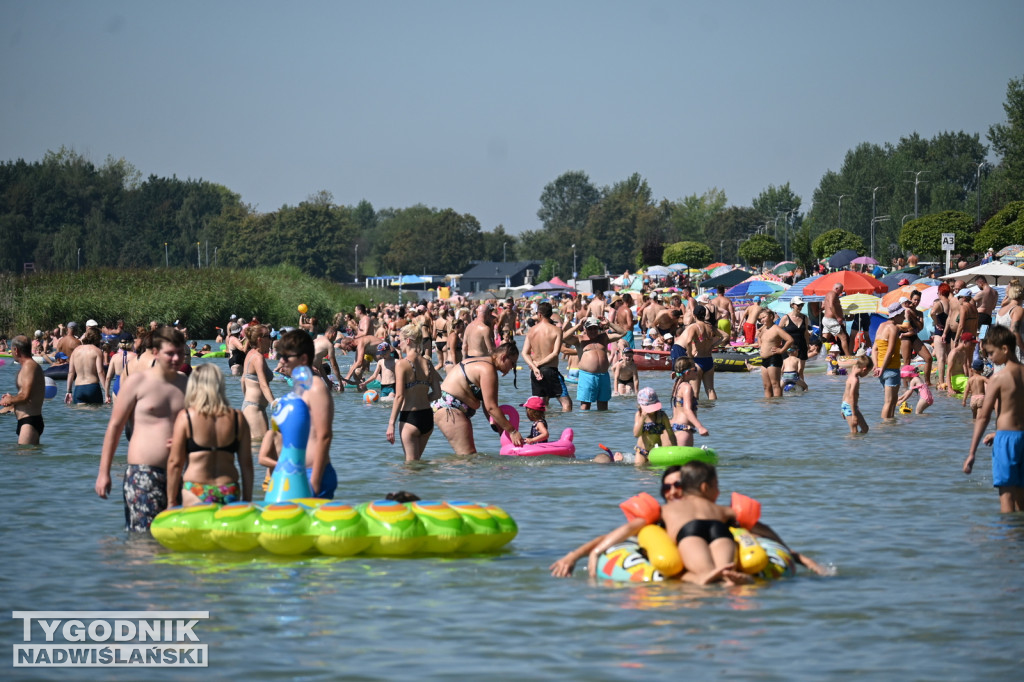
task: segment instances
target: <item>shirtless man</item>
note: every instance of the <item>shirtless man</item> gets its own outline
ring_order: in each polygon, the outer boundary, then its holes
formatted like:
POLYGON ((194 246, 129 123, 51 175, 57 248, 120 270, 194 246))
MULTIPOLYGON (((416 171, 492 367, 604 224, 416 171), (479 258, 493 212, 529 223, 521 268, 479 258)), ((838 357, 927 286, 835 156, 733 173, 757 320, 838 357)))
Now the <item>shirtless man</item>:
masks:
MULTIPOLYGON (((353 363, 343 380, 348 383, 358 383, 360 376, 368 369, 369 363, 372 359, 373 351, 384 339, 371 334, 373 320, 367 312, 364 304, 356 304, 355 309, 355 315, 357 320, 358 330, 356 336, 350 339, 346 338, 342 340, 341 345, 343 352, 355 351, 355 357, 353 363), (367 354, 371 356, 370 360, 367 359, 367 354)), ((311 364, 314 358, 310 356, 309 360, 311 364)))
POLYGON ((77 323, 72 321, 68 323, 63 335, 56 343, 54 347, 56 352, 61 352, 70 357, 75 348, 81 345, 81 341, 73 335, 77 327, 77 323))
MULTIPOLYGON (((337 484, 337 476, 330 460, 329 451, 333 436, 334 403, 325 383, 313 380, 309 389, 302 392, 301 398, 309 406, 310 418, 310 429, 306 447, 306 471, 314 497, 326 499, 333 499, 337 484)), ((303 329, 284 333, 279 340, 279 362, 276 370, 290 376, 295 369, 302 366, 312 369, 314 350, 313 339, 303 329)), ((273 468, 282 444, 280 432, 274 431, 274 437, 265 437, 259 455, 260 464, 273 468)))
POLYGON ((988 380, 982 405, 975 421, 969 453, 963 464, 964 474, 971 474, 977 450, 988 425, 993 410, 996 410, 996 433, 984 438, 985 443, 993 446, 992 459, 993 484, 999 492, 1000 511, 1004 513, 1024 511, 1024 421, 1024 367, 1017 360, 1015 333, 1005 327, 997 326, 990 329, 984 341, 987 352, 993 363, 1005 366, 988 380))
POLYGON ((840 343, 843 356, 851 355, 849 343, 849 338, 846 328, 842 306, 839 299, 845 293, 843 284, 837 282, 825 297, 822 310, 823 311, 822 328, 823 334, 830 335, 840 343))
POLYGON ((715 311, 715 315, 718 329, 731 338, 735 338, 733 331, 732 322, 736 314, 733 302, 725 295, 726 288, 720 285, 717 289, 717 296, 710 301, 710 305, 715 311))
POLYGON ((341 379, 341 374, 337 361, 334 343, 337 337, 338 332, 336 327, 330 326, 320 335, 314 339, 314 348, 315 354, 312 365, 319 371, 321 377, 329 387, 338 392, 344 392, 344 383, 341 379), (337 384, 333 384, 328 377, 329 372, 337 379, 337 384))
POLYGON ((666 309, 661 303, 656 294, 652 294, 649 303, 644 307, 640 315, 641 321, 641 329, 646 330, 654 326, 656 318, 666 309))
POLYGON ((968 333, 977 338, 980 324, 980 313, 975 303, 975 301, 965 288, 958 296, 960 303, 957 319, 957 337, 960 338, 963 334, 968 333))
POLYGON ((65 404, 104 404, 104 395, 100 378, 105 376, 103 365, 103 353, 100 348, 101 336, 97 328, 91 326, 82 337, 82 343, 72 351, 69 361, 65 404))
POLYGON ((612 302, 612 306, 614 310, 613 321, 618 328, 627 330, 623 338, 629 349, 634 348, 634 317, 631 309, 632 303, 632 296, 628 293, 624 293, 619 297, 615 297, 612 302))
POLYGON ((45 383, 43 371, 33 358, 31 351, 31 343, 25 335, 17 335, 11 341, 11 349, 12 359, 21 366, 15 380, 18 391, 14 396, 7 392, 0 397, 0 406, 14 409, 17 418, 16 433, 19 444, 38 444, 44 428, 43 418, 41 413, 45 389, 45 383))
POLYGON ((587 316, 599 319, 605 319, 606 305, 604 293, 599 290, 594 295, 594 299, 587 305, 587 316))
MULTIPOLYGON (((583 321, 584 338, 573 343, 579 347, 579 376, 577 395, 582 410, 589 410, 591 405, 596 402, 598 411, 607 410, 611 394, 611 380, 608 371, 610 363, 607 347, 609 343, 621 337, 622 333, 612 325, 613 333, 606 332, 607 322, 594 317, 588 317, 583 321)), ((565 331, 566 336, 574 333, 579 326, 579 324, 565 331)))
POLYGON ((757 333, 757 323, 761 313, 764 309, 760 305, 761 297, 755 297, 753 303, 744 310, 741 318, 744 340, 747 345, 754 345, 757 333))
POLYGON ((463 344, 463 354, 465 359, 469 359, 481 357, 490 357, 494 350, 494 328, 495 318, 493 305, 489 303, 478 305, 476 312, 476 318, 465 328, 463 344))
POLYGON ((546 409, 549 398, 558 399, 564 412, 569 412, 572 408, 572 401, 568 394, 565 382, 558 368, 560 355, 563 344, 563 336, 562 329, 551 322, 553 309, 549 302, 541 302, 538 306, 536 322, 526 335, 521 357, 531 370, 531 383, 532 395, 542 398, 546 409))
POLYGON ((775 324, 776 313, 768 309, 762 309, 758 320, 761 324, 761 329, 758 336, 759 340, 759 353, 762 360, 762 381, 765 397, 781 397, 783 393, 781 382, 782 365, 785 357, 785 351, 793 342, 792 336, 783 330, 775 324))
POLYGON ((509 298, 503 303, 499 303, 499 313, 496 318, 495 327, 499 332, 502 344, 503 343, 513 340, 515 332, 516 318, 517 313, 513 299, 509 298))
POLYGON ((111 468, 121 434, 130 417, 135 423, 127 454, 127 467, 123 486, 126 526, 128 531, 147 531, 154 517, 167 507, 167 464, 174 421, 184 405, 184 396, 187 378, 176 370, 181 363, 185 340, 180 331, 167 327, 161 327, 152 333, 151 342, 156 353, 154 365, 132 373, 122 385, 112 411, 104 438, 95 491, 100 498, 106 499, 111 489, 111 468))
POLYGON ((995 290, 987 284, 987 279, 983 276, 978 276, 975 281, 979 288, 978 293, 974 295, 973 300, 976 306, 978 315, 979 326, 991 326, 992 322, 992 311, 996 308, 997 300, 997 294, 995 290))

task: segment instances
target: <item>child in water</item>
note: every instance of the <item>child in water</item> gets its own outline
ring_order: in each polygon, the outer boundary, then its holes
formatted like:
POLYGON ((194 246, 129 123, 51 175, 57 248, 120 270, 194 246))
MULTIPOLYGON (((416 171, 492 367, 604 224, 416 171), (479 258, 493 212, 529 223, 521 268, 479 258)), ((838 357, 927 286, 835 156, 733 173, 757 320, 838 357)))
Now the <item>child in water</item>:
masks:
POLYGON ((849 425, 851 434, 857 434, 859 429, 861 433, 867 433, 869 428, 864 417, 859 408, 859 390, 860 378, 872 371, 874 362, 870 356, 864 355, 857 357, 850 367, 845 387, 841 409, 841 413, 849 425))
POLYGON ((808 391, 808 385, 800 378, 799 371, 800 359, 798 356, 798 350, 795 346, 791 346, 788 351, 787 357, 783 360, 781 380, 782 386, 784 391, 789 391, 794 386, 798 386, 804 391, 808 391))
POLYGON ((545 417, 546 407, 542 398, 535 396, 527 400, 522 406, 526 408, 526 416, 532 423, 531 429, 528 437, 524 438, 524 444, 531 444, 548 442, 549 436, 549 432, 545 417))
POLYGON ((736 516, 732 508, 715 504, 720 493, 715 466, 697 461, 687 463, 680 469, 683 497, 666 502, 662 509, 662 516, 669 538, 675 538, 685 570, 682 580, 702 585, 722 581, 730 585, 753 582, 753 578, 737 570, 735 566, 736 544, 728 524, 735 521, 736 516))
POLYGON ((374 372, 364 381, 359 382, 359 391, 365 391, 367 384, 377 379, 381 382, 380 399, 383 402, 393 401, 395 397, 395 372, 397 356, 388 342, 382 342, 376 347, 377 362, 374 372))
POLYGON ((969 372, 969 376, 963 398, 962 405, 966 406, 969 398, 972 412, 972 418, 976 419, 979 411, 984 401, 988 379, 983 373, 984 367, 984 361, 979 358, 973 361, 969 372))
POLYGON ((901 377, 909 379, 909 385, 906 391, 897 398, 897 404, 901 405, 910 398, 916 390, 920 396, 914 412, 921 415, 927 407, 931 406, 934 402, 934 398, 929 385, 921 379, 917 368, 911 365, 906 365, 901 368, 901 377))
MULTIPOLYGON (((669 416, 662 410, 662 405, 654 389, 649 387, 641 388, 637 395, 638 410, 635 416, 633 434, 637 439, 632 459, 633 463, 639 466, 647 463, 650 450, 658 446, 676 446, 676 440, 669 416)), ((613 457, 614 461, 629 461, 628 456, 620 452, 616 452, 613 457)))

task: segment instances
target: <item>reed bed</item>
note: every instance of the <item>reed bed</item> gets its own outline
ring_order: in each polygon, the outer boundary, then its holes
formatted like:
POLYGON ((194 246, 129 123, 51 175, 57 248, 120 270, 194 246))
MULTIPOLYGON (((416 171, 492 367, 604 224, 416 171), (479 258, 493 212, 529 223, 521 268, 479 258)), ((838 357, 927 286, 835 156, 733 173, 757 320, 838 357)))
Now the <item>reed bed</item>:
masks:
POLYGON ((52 329, 60 323, 75 321, 80 325, 92 317, 102 325, 113 326, 118 319, 125 319, 126 326, 147 325, 152 319, 166 324, 180 320, 193 338, 213 338, 217 326, 224 326, 232 313, 248 320, 254 316, 276 327, 298 324, 298 304, 305 303, 311 314, 327 324, 338 310, 351 312, 355 304, 396 300, 396 291, 348 286, 308 276, 292 265, 250 269, 211 268, 205 269, 94 269, 74 271, 58 271, 25 275, 0 274, 0 332, 10 336, 21 333, 30 334, 36 329, 52 329))

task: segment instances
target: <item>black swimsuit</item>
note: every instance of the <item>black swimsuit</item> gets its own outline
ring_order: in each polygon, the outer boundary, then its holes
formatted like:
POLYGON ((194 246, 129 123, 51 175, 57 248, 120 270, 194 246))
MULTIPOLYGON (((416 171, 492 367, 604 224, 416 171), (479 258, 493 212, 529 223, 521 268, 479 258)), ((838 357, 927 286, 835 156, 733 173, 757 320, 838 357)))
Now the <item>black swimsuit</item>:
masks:
POLYGON ((676 541, 677 543, 686 537, 695 536, 702 538, 709 544, 719 539, 726 538, 732 540, 732 534, 728 525, 721 521, 715 520, 701 520, 699 519, 690 521, 681 528, 677 534, 676 541))
POLYGON ((194 441, 193 436, 193 429, 190 415, 186 409, 186 415, 189 426, 189 436, 186 443, 186 452, 190 454, 197 452, 203 452, 207 451, 214 452, 222 452, 237 453, 240 445, 238 436, 239 422, 239 413, 235 410, 234 429, 234 440, 226 446, 220 447, 201 446, 194 441))

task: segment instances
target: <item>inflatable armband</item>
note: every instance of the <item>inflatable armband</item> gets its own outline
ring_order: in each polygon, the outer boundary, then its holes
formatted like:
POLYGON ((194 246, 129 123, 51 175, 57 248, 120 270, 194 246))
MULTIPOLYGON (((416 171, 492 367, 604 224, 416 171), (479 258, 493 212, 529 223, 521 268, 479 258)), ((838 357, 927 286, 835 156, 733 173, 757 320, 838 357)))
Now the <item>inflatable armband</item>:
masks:
POLYGON ((645 492, 636 495, 619 504, 628 521, 632 521, 636 519, 643 519, 649 524, 654 524, 661 518, 660 505, 655 498, 645 492))
POLYGON ((683 572, 684 566, 676 544, 672 542, 664 528, 656 525, 647 525, 639 531, 637 538, 639 546, 645 550, 649 561, 664 577, 673 577, 683 572))
POLYGON ((742 527, 746 529, 752 529, 759 519, 761 508, 760 503, 752 498, 733 491, 731 501, 731 506, 735 513, 737 523, 742 527))

